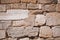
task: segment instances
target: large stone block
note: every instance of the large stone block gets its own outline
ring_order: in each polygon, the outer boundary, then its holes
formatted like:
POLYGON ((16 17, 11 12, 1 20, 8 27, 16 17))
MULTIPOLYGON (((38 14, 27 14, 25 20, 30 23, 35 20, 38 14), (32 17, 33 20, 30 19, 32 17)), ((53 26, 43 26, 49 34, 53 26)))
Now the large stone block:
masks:
POLYGON ((37 0, 21 0, 21 2, 30 3, 36 3, 37 0))
POLYGON ((36 14, 35 25, 36 26, 45 24, 46 20, 46 16, 39 14, 37 16, 36 14))
POLYGON ((56 5, 54 4, 47 5, 49 4, 45 5, 43 5, 42 8, 43 11, 56 11, 56 5))
POLYGON ((25 9, 26 7, 26 3, 16 3, 12 4, 7 4, 7 9, 25 9))
POLYGON ((6 37, 5 30, 0 30, 0 39, 2 39, 6 37))
POLYGON ((29 10, 28 12, 28 10, 16 9, 10 9, 12 10, 7 10, 7 13, 1 13, 0 16, 0 20, 15 20, 24 19, 28 17, 29 10))
POLYGON ((53 37, 60 37, 60 27, 53 27, 52 29, 53 33, 53 37))
POLYGON ((1 3, 16 3, 20 2, 20 0, 1 0, 1 3))
POLYGON ((47 38, 48 37, 52 37, 52 31, 49 26, 42 26, 40 29, 40 31, 39 36, 42 37, 47 38))
POLYGON ((60 23, 60 13, 56 12, 51 12, 46 14, 47 19, 46 24, 47 25, 51 26, 52 25, 59 25, 60 23))
POLYGON ((6 5, 2 4, 0 4, 0 11, 6 11, 6 5))

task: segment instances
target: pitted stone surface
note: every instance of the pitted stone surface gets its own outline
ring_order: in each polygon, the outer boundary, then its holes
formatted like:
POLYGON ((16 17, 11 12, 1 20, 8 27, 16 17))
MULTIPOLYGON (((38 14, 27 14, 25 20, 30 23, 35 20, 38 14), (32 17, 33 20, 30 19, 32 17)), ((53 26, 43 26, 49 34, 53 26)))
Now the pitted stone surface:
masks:
POLYGON ((37 16, 36 14, 35 25, 36 26, 45 24, 46 20, 46 16, 38 14, 37 16))
POLYGON ((52 37, 52 31, 49 26, 42 26, 40 29, 40 31, 39 36, 42 37, 46 38, 47 37, 52 37))
POLYGON ((18 39, 21 40, 29 40, 29 38, 20 38, 22 39, 18 39))

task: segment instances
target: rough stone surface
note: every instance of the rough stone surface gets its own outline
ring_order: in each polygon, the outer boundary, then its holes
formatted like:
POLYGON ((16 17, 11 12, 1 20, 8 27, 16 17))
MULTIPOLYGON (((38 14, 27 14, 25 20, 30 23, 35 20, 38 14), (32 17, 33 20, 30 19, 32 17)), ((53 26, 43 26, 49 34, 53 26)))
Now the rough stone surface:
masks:
POLYGON ((1 3, 16 3, 20 2, 20 0, 1 0, 1 3))
POLYGON ((21 40, 29 40, 29 38, 21 38, 23 39, 18 39, 21 40))
POLYGON ((34 26, 34 18, 36 17, 32 16, 30 16, 24 20, 17 21, 13 21, 13 24, 11 25, 16 26, 23 26, 27 27, 28 26, 34 26), (31 23, 32 23, 32 24, 31 25, 31 23))
POLYGON ((60 11, 60 4, 57 4, 56 7, 56 11, 60 11))
POLYGON ((37 16, 36 14, 35 25, 36 26, 45 24, 46 20, 46 16, 38 14, 37 16))
POLYGON ((39 9, 39 4, 35 4, 29 3, 28 5, 27 3, 27 8, 30 9, 39 9))
POLYGON ((30 3, 36 3, 36 0, 21 0, 21 2, 30 3))
POLYGON ((36 39, 32 39, 35 40, 45 40, 42 38, 34 38, 36 39))
POLYGON ((38 0, 38 3, 54 3, 55 0, 38 0))
POLYGON ((60 13, 56 12, 51 12, 46 14, 47 19, 46 24, 47 25, 51 26, 52 25, 59 25, 60 23, 60 13))
POLYGON ((47 37, 52 37, 52 31, 49 26, 42 26, 40 29, 40 31, 39 36, 42 37, 46 38, 47 37))
POLYGON ((60 40, 60 36, 59 38, 55 38, 54 40, 60 40))
POLYGON ((6 29, 11 25, 11 21, 2 21, 0 22, 1 24, 0 28, 1 27, 0 29, 6 29))
POLYGON ((45 5, 43 5, 42 8, 42 10, 47 11, 56 11, 56 5, 54 4, 47 5, 49 4, 45 5))
POLYGON ((0 13, 2 11, 6 11, 6 5, 4 5, 0 4, 0 13))
POLYGON ((52 29, 53 33, 53 37, 59 37, 60 35, 60 27, 53 27, 52 29))
POLYGON ((58 3, 60 3, 60 0, 58 0, 58 3))
POLYGON ((0 39, 5 38, 6 34, 5 36, 5 30, 0 30, 0 39))
POLYGON ((15 20, 24 19, 28 17, 29 10, 28 12, 28 10, 16 9, 10 9, 12 10, 7 10, 7 13, 1 13, 0 16, 0 20, 15 20))
POLYGON ((23 31, 24 33, 24 28, 22 27, 9 27, 7 31, 9 37, 10 36, 14 38, 16 37, 20 37, 24 36, 24 35, 23 31))
POLYGON ((54 38, 46 38, 48 39, 44 39, 47 40, 54 40, 54 38))
POLYGON ((13 4, 7 4, 7 9, 25 9, 26 7, 26 3, 17 3, 13 4))
POLYGON ((30 27, 26 27, 24 32, 26 33, 24 34, 30 37, 33 37, 38 35, 38 33, 39 29, 36 27, 32 27, 28 26, 30 27))

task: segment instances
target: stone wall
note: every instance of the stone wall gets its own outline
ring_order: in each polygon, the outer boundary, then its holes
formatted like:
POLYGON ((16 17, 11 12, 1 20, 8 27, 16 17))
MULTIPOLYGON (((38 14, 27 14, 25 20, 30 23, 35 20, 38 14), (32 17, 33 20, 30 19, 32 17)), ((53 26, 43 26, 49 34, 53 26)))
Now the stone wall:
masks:
POLYGON ((0 0, 0 40, 60 40, 60 0, 0 0))

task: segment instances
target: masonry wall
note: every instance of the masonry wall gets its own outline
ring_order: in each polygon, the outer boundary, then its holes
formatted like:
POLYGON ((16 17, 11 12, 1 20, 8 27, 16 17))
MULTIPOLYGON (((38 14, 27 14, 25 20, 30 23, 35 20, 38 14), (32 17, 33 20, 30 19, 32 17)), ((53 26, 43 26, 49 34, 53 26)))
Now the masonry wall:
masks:
POLYGON ((60 0, 0 0, 0 40, 60 40, 60 0))

